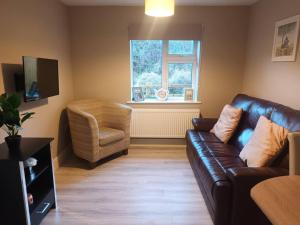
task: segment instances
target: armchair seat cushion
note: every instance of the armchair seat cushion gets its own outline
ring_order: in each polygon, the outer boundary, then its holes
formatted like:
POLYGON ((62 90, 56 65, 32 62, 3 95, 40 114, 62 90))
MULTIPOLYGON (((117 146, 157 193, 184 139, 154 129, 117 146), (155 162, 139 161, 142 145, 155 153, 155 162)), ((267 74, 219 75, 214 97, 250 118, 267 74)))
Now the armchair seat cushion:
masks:
POLYGON ((102 146, 121 140, 125 137, 125 135, 124 131, 116 129, 105 127, 100 127, 99 136, 99 144, 102 146))

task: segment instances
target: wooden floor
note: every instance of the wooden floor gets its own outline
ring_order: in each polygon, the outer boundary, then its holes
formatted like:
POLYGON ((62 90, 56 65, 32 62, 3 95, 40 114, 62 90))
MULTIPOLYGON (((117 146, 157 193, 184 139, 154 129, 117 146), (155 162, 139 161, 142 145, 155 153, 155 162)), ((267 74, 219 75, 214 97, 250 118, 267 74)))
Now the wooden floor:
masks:
POLYGON ((88 170, 85 163, 75 158, 70 160, 56 172, 57 189, 58 199, 58 209, 50 211, 42 224, 43 225, 132 225, 211 225, 212 223, 185 153, 184 149, 171 150, 145 149, 131 149, 128 156, 124 156, 108 162, 92 170, 88 170))

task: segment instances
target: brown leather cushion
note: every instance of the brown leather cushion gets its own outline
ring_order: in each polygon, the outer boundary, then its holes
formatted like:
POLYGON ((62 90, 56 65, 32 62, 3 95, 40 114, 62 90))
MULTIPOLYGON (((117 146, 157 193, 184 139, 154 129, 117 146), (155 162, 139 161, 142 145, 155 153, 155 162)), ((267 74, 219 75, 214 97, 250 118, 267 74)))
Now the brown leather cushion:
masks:
POLYGON ((245 163, 237 156, 235 157, 215 157, 215 159, 218 163, 222 169, 225 174, 226 172, 226 170, 230 168, 234 168, 247 167, 245 163))
POLYGON ((237 156, 235 157, 215 157, 203 156, 199 156, 194 158, 200 167, 200 172, 201 174, 205 184, 207 185, 208 189, 212 191, 213 187, 214 189, 214 184, 219 181, 227 181, 228 179, 227 180, 226 170, 230 168, 235 168, 246 167, 245 163, 237 156))
POLYGON ((215 134, 208 132, 198 132, 199 137, 201 141, 208 142, 213 142, 222 143, 222 141, 215 136, 215 134))
POLYGON ((258 121, 260 116, 264 116, 269 119, 273 122, 287 129, 292 132, 300 131, 300 111, 284 106, 280 104, 265 100, 248 96, 243 94, 239 94, 233 99, 232 106, 243 109, 243 114, 238 127, 235 133, 229 142, 241 150, 247 144, 251 137, 258 121))
POLYGON ((227 168, 238 167, 246 167, 242 160, 238 157, 239 153, 238 149, 232 146, 221 143, 205 142, 201 141, 200 133, 193 130, 188 130, 186 136, 188 148, 192 153, 194 157, 195 162, 197 165, 197 172, 201 178, 205 190, 212 204, 214 204, 212 193, 217 182, 224 181, 228 181, 227 177, 225 173, 227 168))
POLYGON ((291 132, 295 132, 300 131, 300 111, 295 110, 281 105, 277 105, 279 106, 273 112, 270 119, 277 124, 287 129, 291 132))
POLYGON ((188 130, 187 132, 187 136, 189 136, 190 140, 193 142, 213 142, 222 143, 222 141, 217 138, 213 133, 202 131, 188 130))
POLYGON ((193 144, 194 148, 194 152, 195 156, 200 157, 212 157, 212 156, 209 150, 206 146, 204 142, 201 142, 197 143, 196 147, 195 144, 193 144))
POLYGON ((200 157, 204 156, 211 157, 211 155, 208 149, 203 141, 201 141, 201 139, 198 133, 200 133, 193 130, 188 130, 186 134, 186 138, 187 144, 189 148, 193 149, 192 155, 193 153, 194 157, 200 157))
POLYGON ((186 135, 186 139, 189 146, 190 147, 194 149, 195 156, 197 155, 198 157, 202 156, 209 157, 238 157, 239 155, 239 150, 235 147, 231 145, 225 144, 221 142, 208 142, 202 141, 201 133, 202 134, 206 133, 204 132, 197 132, 193 130, 188 130, 186 135))
POLYGON ((212 156, 217 157, 238 157, 240 152, 239 153, 239 149, 231 145, 219 143, 206 142, 205 145, 212 156))
MULTIPOLYGON (((213 204, 214 205, 216 199, 213 193, 215 193, 214 191, 218 182, 229 182, 229 181, 226 174, 225 173, 225 166, 224 168, 219 164, 225 162, 226 162, 228 166, 230 161, 231 163, 231 158, 221 158, 217 160, 213 157, 201 157, 197 159, 196 159, 199 176, 206 192, 210 200, 213 204)), ((231 165, 240 166, 243 164, 236 163, 236 160, 233 160, 231 165)), ((221 186, 217 188, 220 190, 221 186)))
POLYGON ((213 216, 213 221, 217 224, 227 224, 228 218, 230 217, 229 210, 231 202, 231 183, 226 174, 226 170, 230 168, 245 167, 245 165, 238 156, 239 150, 235 147, 218 142, 208 142, 202 141, 204 132, 200 133, 194 130, 188 130, 186 134, 187 150, 190 161, 199 183, 206 202, 209 206, 208 208, 213 216))

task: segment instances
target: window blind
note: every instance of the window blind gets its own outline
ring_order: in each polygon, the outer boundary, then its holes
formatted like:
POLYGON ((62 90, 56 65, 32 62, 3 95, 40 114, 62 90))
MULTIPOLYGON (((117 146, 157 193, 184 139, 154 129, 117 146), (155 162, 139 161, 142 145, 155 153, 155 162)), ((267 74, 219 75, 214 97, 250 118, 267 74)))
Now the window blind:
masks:
POLYGON ((200 24, 181 24, 159 23, 144 23, 142 24, 133 24, 129 25, 128 30, 128 39, 131 40, 202 40, 203 26, 200 24))

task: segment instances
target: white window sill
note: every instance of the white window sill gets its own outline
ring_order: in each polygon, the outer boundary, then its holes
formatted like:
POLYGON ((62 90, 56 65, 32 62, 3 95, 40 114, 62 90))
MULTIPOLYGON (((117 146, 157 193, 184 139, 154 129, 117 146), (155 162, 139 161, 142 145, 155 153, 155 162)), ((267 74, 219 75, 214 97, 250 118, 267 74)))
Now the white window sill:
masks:
POLYGON ((147 100, 138 102, 134 101, 127 101, 127 104, 132 105, 145 105, 150 104, 148 105, 154 104, 152 105, 159 104, 200 104, 203 102, 199 101, 192 101, 176 100, 169 100, 165 101, 153 100, 147 100))

